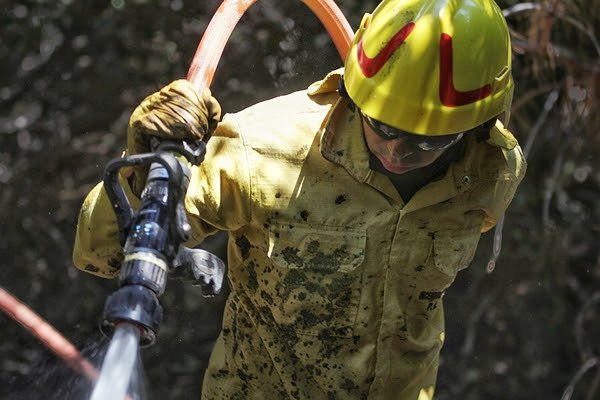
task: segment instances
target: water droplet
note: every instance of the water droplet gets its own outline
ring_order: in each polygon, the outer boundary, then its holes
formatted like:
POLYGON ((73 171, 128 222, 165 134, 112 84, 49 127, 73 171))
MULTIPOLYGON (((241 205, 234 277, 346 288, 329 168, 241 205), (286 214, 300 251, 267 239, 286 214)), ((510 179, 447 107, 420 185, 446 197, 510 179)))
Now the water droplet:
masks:
POLYGON ((120 9, 124 8, 125 4, 125 1, 123 0, 111 0, 111 5, 116 9, 120 9))

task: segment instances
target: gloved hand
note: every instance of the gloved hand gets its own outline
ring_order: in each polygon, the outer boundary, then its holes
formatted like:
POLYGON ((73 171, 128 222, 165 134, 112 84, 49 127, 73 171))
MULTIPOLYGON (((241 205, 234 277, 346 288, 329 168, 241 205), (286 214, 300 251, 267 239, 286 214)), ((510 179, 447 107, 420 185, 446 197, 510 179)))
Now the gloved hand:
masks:
MULTIPOLYGON (((221 108, 218 102, 211 94, 210 90, 205 88, 201 95, 189 81, 181 79, 174 81, 157 92, 145 98, 132 114, 128 127, 127 151, 128 155, 150 152, 150 140, 152 136, 172 140, 184 140, 191 142, 202 140, 207 142, 217 125, 221 117, 221 108)), ((133 191, 136 195, 140 195, 146 182, 148 167, 141 167, 133 168, 133 175, 128 177, 133 191)))

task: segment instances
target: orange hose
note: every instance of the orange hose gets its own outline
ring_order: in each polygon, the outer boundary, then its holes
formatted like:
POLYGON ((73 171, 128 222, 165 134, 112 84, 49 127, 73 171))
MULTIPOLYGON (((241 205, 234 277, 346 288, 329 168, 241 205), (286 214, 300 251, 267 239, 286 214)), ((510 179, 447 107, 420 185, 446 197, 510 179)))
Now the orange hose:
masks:
POLYGON ((340 55, 342 61, 345 61, 354 33, 348 22, 341 11, 334 2, 333 0, 302 0, 313 12, 320 20, 326 28, 340 55))
POLYGON ((99 376, 98 370, 84 357, 79 352, 76 348, 47 322, 5 290, 0 287, 0 308, 9 316, 29 331, 43 343, 47 347, 66 362, 73 370, 86 376, 92 383, 96 381, 99 376))
MULTIPOLYGON (((210 86, 212 80, 226 43, 238 21, 248 8, 258 0, 224 0, 212 18, 200 42, 188 71, 187 79, 200 91, 210 86)), ((345 60, 353 36, 353 32, 342 12, 332 0, 302 0, 321 21, 328 31, 342 59, 345 60)))

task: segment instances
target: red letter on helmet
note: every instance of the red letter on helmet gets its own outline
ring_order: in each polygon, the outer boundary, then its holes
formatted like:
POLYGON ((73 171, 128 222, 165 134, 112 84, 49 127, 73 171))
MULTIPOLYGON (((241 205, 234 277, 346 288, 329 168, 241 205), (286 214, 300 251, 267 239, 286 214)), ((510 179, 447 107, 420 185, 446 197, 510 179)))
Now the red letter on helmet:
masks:
POLYGON ((491 94, 491 85, 487 84, 477 89, 466 91, 459 91, 455 89, 453 81, 453 59, 452 38, 449 34, 442 33, 440 40, 440 79, 439 90, 440 100, 443 105, 450 107, 466 105, 485 98, 491 94))
POLYGON ((405 40, 412 31, 415 25, 415 22, 409 22, 398 31, 388 42, 385 46, 375 57, 371 58, 365 54, 363 46, 363 37, 359 42, 357 48, 357 59, 361 70, 365 76, 369 78, 377 74, 382 67, 387 62, 394 52, 405 40))

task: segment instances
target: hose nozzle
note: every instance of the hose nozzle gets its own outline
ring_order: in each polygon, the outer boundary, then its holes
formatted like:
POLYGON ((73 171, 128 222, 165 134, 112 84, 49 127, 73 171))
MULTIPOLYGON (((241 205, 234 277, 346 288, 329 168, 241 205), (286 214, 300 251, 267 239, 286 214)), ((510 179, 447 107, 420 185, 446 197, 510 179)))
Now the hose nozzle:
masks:
POLYGON ((163 312, 156 295, 152 290, 140 285, 128 285, 122 287, 108 297, 105 303, 100 329, 105 336, 111 337, 115 328, 119 323, 124 322, 131 323, 140 329, 140 346, 145 347, 153 345, 155 343, 163 312))

